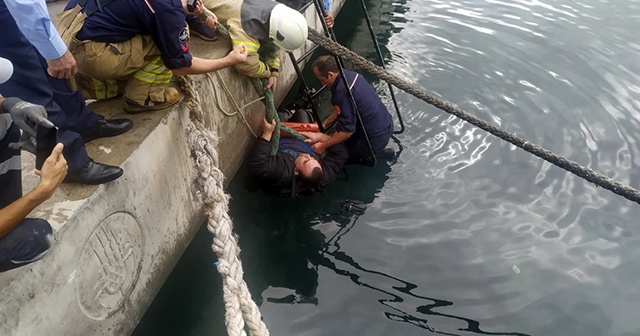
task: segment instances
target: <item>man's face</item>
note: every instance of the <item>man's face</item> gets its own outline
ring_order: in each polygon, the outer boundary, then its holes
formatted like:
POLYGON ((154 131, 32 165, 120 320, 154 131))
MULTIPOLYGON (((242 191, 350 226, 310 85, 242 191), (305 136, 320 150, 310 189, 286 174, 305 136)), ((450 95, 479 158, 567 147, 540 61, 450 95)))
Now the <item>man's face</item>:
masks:
POLYGON ((328 72, 326 76, 322 76, 316 67, 314 67, 313 72, 316 77, 321 83, 323 85, 329 88, 332 86, 335 81, 336 77, 336 74, 332 72, 328 72))
POLYGON ((303 176, 309 176, 313 170, 313 169, 317 168, 321 168, 320 162, 308 154, 300 154, 294 162, 295 170, 296 175, 300 174, 303 176))

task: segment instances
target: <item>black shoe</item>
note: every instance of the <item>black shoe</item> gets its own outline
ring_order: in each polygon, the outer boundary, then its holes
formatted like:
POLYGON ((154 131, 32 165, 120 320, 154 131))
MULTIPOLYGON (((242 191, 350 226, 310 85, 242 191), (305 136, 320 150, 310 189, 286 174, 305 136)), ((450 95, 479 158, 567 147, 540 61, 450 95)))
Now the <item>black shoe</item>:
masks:
POLYGON ((192 34, 196 35, 204 40, 209 41, 216 41, 218 38, 218 33, 212 30, 208 27, 201 21, 197 15, 187 18, 187 22, 189 26, 189 29, 192 34))
POLYGON ((114 119, 108 120, 101 116, 99 118, 95 126, 91 129, 81 134, 85 143, 87 143, 98 138, 115 136, 123 133, 127 131, 132 128, 133 124, 132 120, 126 119, 114 119))
POLYGON ((69 173, 62 182, 65 183, 73 183, 91 185, 96 185, 106 183, 114 180, 123 175, 123 171, 120 167, 112 166, 94 162, 92 159, 86 165, 81 168, 81 170, 75 173, 69 173))

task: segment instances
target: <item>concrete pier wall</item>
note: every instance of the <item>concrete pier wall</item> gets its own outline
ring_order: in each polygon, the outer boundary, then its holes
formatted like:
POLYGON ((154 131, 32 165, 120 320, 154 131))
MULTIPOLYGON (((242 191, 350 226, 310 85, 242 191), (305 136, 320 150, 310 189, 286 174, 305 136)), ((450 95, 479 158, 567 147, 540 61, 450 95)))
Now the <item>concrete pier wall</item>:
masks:
MULTIPOLYGON (((122 166, 126 172, 120 179, 102 186, 85 186, 63 185, 51 199, 34 211, 31 216, 48 219, 54 228, 54 245, 43 259, 25 267, 0 274, 0 335, 127 335, 131 333, 161 287, 204 219, 193 180, 194 173, 185 141, 185 126, 189 115, 183 102, 168 111, 129 116, 122 112, 118 99, 89 105, 97 112, 108 117, 131 117, 135 123, 133 131, 119 137, 95 140, 87 146, 90 156, 97 161, 122 166)), ((196 87, 203 100, 203 108, 207 113, 206 126, 219 133, 220 166, 228 181, 240 166, 253 139, 249 126, 257 133, 264 108, 261 101, 237 113, 233 99, 241 106, 257 97, 251 84, 232 69, 225 69, 218 72, 232 95, 225 93, 222 82, 215 74, 194 76, 196 87), (249 127, 240 118, 240 113, 245 116, 249 127)), ((216 58, 228 53, 229 41, 206 43, 193 38, 192 49, 195 55, 216 58)), ((280 102, 296 79, 287 54, 282 54, 283 68, 276 92, 276 100, 280 102)), ((23 172, 25 189, 29 190, 38 182, 33 173, 33 156, 23 153, 23 172)), ((312 6, 306 14, 311 27, 321 30, 312 6)), ((334 13, 338 11, 344 0, 334 0, 334 13)), ((300 56, 310 44, 296 52, 300 56)))

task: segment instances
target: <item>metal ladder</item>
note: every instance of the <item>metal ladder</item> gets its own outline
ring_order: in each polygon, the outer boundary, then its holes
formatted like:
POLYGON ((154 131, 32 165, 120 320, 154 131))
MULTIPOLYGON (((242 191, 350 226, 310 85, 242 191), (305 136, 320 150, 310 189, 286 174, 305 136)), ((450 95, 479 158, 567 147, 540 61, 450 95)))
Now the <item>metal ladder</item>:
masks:
MULTIPOLYGON (((303 93, 307 98, 311 105, 312 112, 321 132, 325 132, 325 129, 320 119, 315 99, 326 87, 322 86, 318 91, 311 90, 304 77, 300 68, 300 63, 304 61, 308 58, 318 49, 319 45, 315 45, 297 59, 292 52, 289 52, 289 56, 302 85, 303 93)), ((373 162, 369 165, 375 166, 377 162, 376 156, 372 149, 370 141, 351 90, 348 85, 344 71, 344 62, 339 56, 334 55, 340 71, 340 75, 348 92, 348 96, 356 114, 359 123, 363 130, 371 155, 373 162)), ((325 33, 332 41, 338 42, 332 28, 328 28, 324 20, 325 10, 320 0, 312 0, 300 9, 300 12, 304 12, 312 5, 314 5, 325 33)), ((383 68, 386 68, 384 62, 380 48, 374 33, 364 0, 361 0, 360 3, 376 50, 380 61, 383 68)), ((388 83, 391 96, 400 125, 400 130, 393 130, 393 134, 399 134, 404 132, 405 128, 395 96, 393 87, 388 83)))

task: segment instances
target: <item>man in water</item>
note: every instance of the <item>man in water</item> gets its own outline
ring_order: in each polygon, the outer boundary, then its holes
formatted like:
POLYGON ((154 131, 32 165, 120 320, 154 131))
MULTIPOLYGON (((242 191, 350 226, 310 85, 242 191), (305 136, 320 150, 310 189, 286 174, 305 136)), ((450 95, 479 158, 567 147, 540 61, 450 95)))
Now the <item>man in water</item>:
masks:
POLYGON ((343 80, 338 66, 334 57, 330 56, 321 56, 313 64, 313 70, 315 75, 322 84, 331 89, 334 112, 324 122, 325 127, 337 120, 336 132, 330 137, 321 137, 312 139, 314 151, 320 153, 331 146, 344 142, 349 152, 349 163, 364 163, 371 160, 371 149, 375 155, 382 154, 391 137, 393 130, 393 120, 388 110, 373 87, 359 74, 352 71, 344 70, 348 86, 352 93, 364 127, 360 123, 349 96, 347 87, 343 80), (368 136, 371 145, 370 149, 365 136, 368 136))
POLYGON ((284 137, 280 139, 278 151, 275 156, 270 156, 271 140, 277 122, 268 123, 263 117, 263 133, 255 142, 249 157, 249 170, 251 175, 258 180, 261 188, 268 193, 274 193, 284 197, 294 197, 305 191, 319 190, 334 180, 346 162, 348 153, 346 147, 342 144, 337 144, 328 148, 323 158, 312 150, 310 145, 299 139, 284 137))

